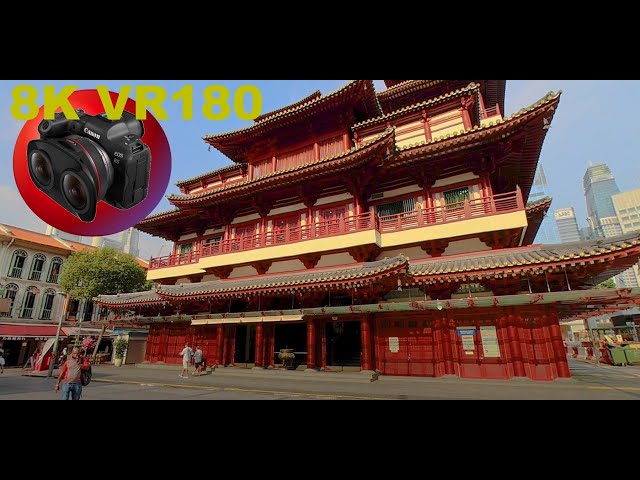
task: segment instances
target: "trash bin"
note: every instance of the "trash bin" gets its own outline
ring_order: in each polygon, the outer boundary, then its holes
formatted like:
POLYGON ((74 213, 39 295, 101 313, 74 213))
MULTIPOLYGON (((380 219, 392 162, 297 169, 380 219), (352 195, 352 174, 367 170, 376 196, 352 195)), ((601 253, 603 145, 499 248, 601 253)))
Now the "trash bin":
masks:
POLYGON ((640 364, 640 349, 634 348, 626 347, 623 349, 626 357, 626 363, 630 364, 634 364, 636 365, 640 364))
POLYGON ((625 365, 628 363, 627 358, 625 354, 625 349, 616 347, 609 347, 609 351, 613 366, 614 365, 625 365))

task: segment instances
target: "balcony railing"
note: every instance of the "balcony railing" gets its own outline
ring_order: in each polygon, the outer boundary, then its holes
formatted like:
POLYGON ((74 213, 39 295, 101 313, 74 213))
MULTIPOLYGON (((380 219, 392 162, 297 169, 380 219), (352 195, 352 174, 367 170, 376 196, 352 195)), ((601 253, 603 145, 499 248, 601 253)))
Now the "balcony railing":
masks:
POLYGON ((50 320, 51 318, 52 310, 50 309, 44 309, 42 313, 41 318, 43 320, 50 320))
POLYGON ((199 250, 150 260, 150 270, 198 263, 201 258, 288 244, 376 229, 379 233, 389 233, 478 218, 490 215, 507 213, 524 210, 524 203, 520 189, 514 192, 469 200, 452 204, 381 217, 370 211, 357 216, 320 222, 302 226, 288 227, 254 235, 222 240, 204 245, 199 250))
POLYGON ((481 111, 481 119, 484 120, 498 115, 502 116, 499 105, 496 104, 495 106, 486 108, 485 109, 481 111))
POLYGON ((15 267, 13 267, 10 272, 8 276, 14 278, 21 278, 23 268, 15 267))
POLYGON ((27 319, 31 319, 33 314, 33 308, 24 308, 20 317, 21 318, 27 319))
POLYGON ((30 275, 29 276, 29 280, 32 281, 40 281, 42 271, 32 271, 30 275))
POLYGON ((57 284, 58 282, 59 275, 57 274, 52 274, 48 276, 47 283, 57 284))

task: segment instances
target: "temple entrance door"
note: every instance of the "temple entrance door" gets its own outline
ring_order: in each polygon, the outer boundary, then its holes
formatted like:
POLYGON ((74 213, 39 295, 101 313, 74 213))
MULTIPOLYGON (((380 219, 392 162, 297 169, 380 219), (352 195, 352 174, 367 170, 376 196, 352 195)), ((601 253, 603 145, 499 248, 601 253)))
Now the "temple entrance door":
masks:
POLYGON ((340 371, 347 369, 361 369, 361 355, 362 351, 361 334, 361 324, 359 320, 357 321, 341 321, 327 322, 326 327, 326 336, 327 366, 334 370, 340 371))
POLYGON ((256 325, 252 324, 246 324, 244 325, 237 325, 236 328, 235 349, 234 364, 238 365, 254 363, 255 359, 255 347, 256 325))
POLYGON ((274 347, 274 359, 270 359, 277 365, 282 365, 282 361, 277 357, 281 349, 293 349, 295 354, 292 367, 296 368, 300 365, 306 366, 308 352, 307 351, 307 327, 306 323, 285 323, 275 324, 274 347))

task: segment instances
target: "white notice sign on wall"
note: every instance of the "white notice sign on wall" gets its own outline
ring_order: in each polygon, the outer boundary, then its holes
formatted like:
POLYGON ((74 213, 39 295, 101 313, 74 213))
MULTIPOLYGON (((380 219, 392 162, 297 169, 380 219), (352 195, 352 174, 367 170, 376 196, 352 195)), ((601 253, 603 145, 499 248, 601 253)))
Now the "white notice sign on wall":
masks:
POLYGON ((389 348, 390 352, 394 353, 398 353, 400 349, 399 346, 399 337, 389 337, 389 348))
POLYGON ((481 326, 480 329, 481 337, 483 348, 483 353, 485 358, 500 358, 500 352, 496 329, 496 326, 481 326))

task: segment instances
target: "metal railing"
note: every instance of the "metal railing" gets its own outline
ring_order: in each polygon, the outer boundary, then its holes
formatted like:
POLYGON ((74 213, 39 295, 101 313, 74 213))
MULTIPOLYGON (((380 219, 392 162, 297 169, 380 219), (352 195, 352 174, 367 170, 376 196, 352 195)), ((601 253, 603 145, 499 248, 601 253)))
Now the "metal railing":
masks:
POLYGON ((22 274, 23 268, 19 267, 13 267, 10 272, 8 276, 14 278, 21 278, 22 274))
POLYGON ((40 271, 32 271, 30 275, 29 276, 29 280, 32 281, 40 281, 41 276, 42 272, 40 271))

